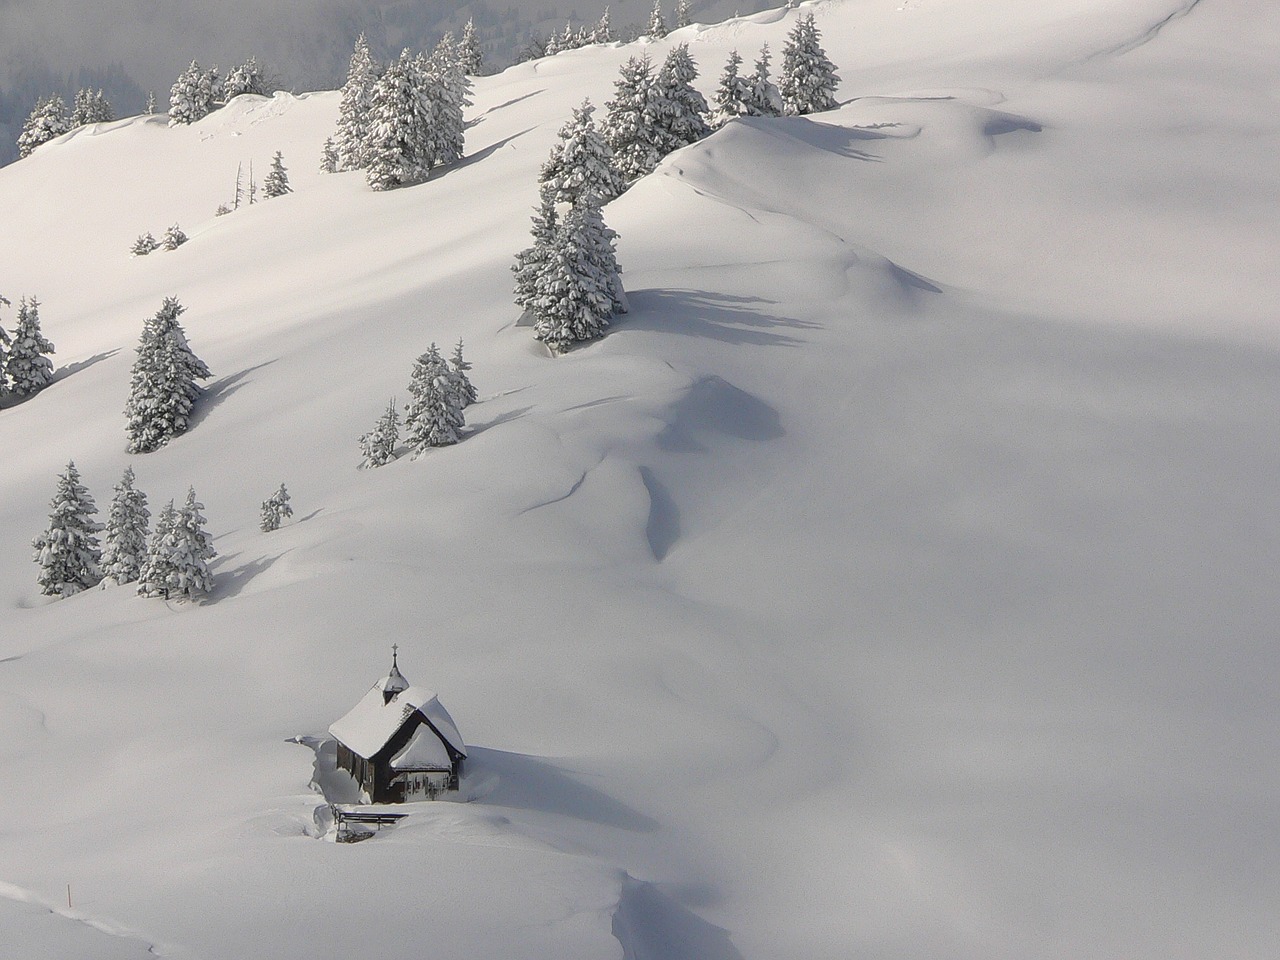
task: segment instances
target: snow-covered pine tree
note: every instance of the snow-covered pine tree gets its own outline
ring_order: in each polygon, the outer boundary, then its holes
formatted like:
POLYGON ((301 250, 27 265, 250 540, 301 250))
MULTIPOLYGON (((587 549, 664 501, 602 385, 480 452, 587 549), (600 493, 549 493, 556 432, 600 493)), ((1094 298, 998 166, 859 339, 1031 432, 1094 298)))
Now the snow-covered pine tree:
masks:
POLYGON ((154 91, 148 91, 145 106, 145 111, 146 115, 154 115, 156 111, 157 101, 154 91))
POLYGON ((688 0, 677 0, 675 11, 675 25, 677 29, 690 26, 691 22, 690 4, 688 0))
POLYGON ((396 450, 399 440, 399 416, 394 396, 389 402, 388 407, 373 429, 359 438, 359 442, 362 455, 361 467, 377 467, 389 463, 396 458, 396 450))
POLYGON ((289 182, 286 169, 283 165, 281 151, 276 151, 268 174, 264 182, 264 192, 266 198, 274 198, 293 192, 289 182))
MULTIPOLYGON (((0 401, 8 394, 8 385, 5 370, 7 362, 8 350, 11 344, 11 340, 7 332, 0 325, 0 401)), ((0 306, 11 306, 10 302, 0 294, 0 306)))
POLYGON ((709 107, 703 95, 691 85, 698 75, 697 65, 688 52, 688 43, 680 43, 670 50, 656 78, 656 127, 655 142, 661 156, 698 141, 712 132, 705 119, 709 107))
POLYGON ((770 53, 768 43, 762 44, 759 57, 754 66, 754 71, 748 82, 749 92, 746 102, 748 115, 755 116, 778 116, 782 114, 784 105, 778 88, 770 79, 770 53))
POLYGON ((462 69, 468 76, 479 76, 483 68, 483 56, 481 44, 475 27, 473 18, 469 18, 464 27, 459 46, 459 57, 462 69))
POLYGON ((147 555, 148 525, 150 517, 145 493, 134 486, 135 476, 132 467, 126 467, 121 480, 115 487, 105 529, 105 542, 101 558, 101 569, 104 584, 122 585, 137 580, 147 555))
POLYGON ((201 92, 207 99, 210 112, 219 105, 225 104, 225 86, 221 73, 216 65, 205 72, 201 86, 201 92))
POLYGON ((20 159, 27 157, 39 146, 67 132, 70 128, 70 121, 65 103, 60 96, 52 95, 38 100, 33 110, 26 120, 17 141, 17 145, 20 159))
POLYGON ((450 360, 450 367, 457 385, 458 395, 462 408, 478 401, 477 393, 467 374, 473 366, 463 357, 463 340, 460 338, 455 347, 454 352, 450 360))
POLYGON ((573 29, 571 21, 567 20, 565 29, 560 40, 560 48, 563 50, 568 50, 577 49, 580 45, 578 38, 578 32, 573 29))
POLYGON ((149 231, 141 235, 136 239, 131 247, 130 251, 133 256, 145 256, 157 249, 160 245, 149 231))
POLYGON ((375 191, 418 183, 427 179, 437 154, 431 105, 424 88, 427 73, 426 58, 422 58, 416 64, 406 48, 397 60, 391 62, 374 87, 368 121, 366 180, 375 191))
POLYGON ((560 52, 560 36, 556 33, 552 31, 543 45, 543 51, 542 56, 554 56, 560 52))
POLYGON ((657 90, 652 64, 646 54, 640 57, 631 57, 621 66, 619 79, 615 81, 615 97, 606 103, 607 113, 602 125, 607 140, 614 154, 614 166, 628 183, 651 172, 661 158, 657 145, 657 90))
POLYGON ((33 395, 52 381, 54 367, 48 356, 54 352, 54 345, 42 334, 38 310, 39 302, 33 297, 20 299, 16 326, 12 334, 3 372, 3 377, 7 382, 9 392, 20 397, 33 395))
POLYGON ((201 389, 195 381, 211 377, 209 369, 191 350, 177 317, 185 310, 175 298, 165 298, 157 314, 146 321, 137 349, 132 371, 130 395, 125 407, 129 453, 148 452, 159 448, 188 429, 192 409, 201 389))
POLYGON ((117 118, 114 109, 105 95, 103 89, 99 88, 91 97, 91 122, 97 123, 112 122, 117 118))
POLYGON ((290 496, 283 481, 278 490, 270 497, 262 502, 261 509, 260 529, 264 532, 271 532, 278 529, 285 519, 292 518, 293 512, 290 502, 290 496))
POLYGON ((654 2, 646 30, 646 36, 652 39, 661 39, 667 36, 668 31, 662 13, 661 4, 661 0, 654 0, 654 2))
POLYGON ((803 115, 834 109, 838 104, 834 97, 834 92, 840 80, 833 63, 829 60, 820 44, 820 34, 812 12, 801 15, 784 44, 781 81, 779 87, 786 115, 803 115))
POLYGON ((93 91, 87 88, 80 88, 74 97, 70 119, 70 126, 74 128, 93 122, 91 118, 94 112, 92 105, 93 91))
POLYGON ((339 120, 335 139, 338 158, 338 169, 346 171, 368 167, 368 145, 370 130, 370 112, 372 107, 374 90, 381 71, 373 57, 366 37, 362 32, 355 43, 346 81, 342 88, 339 120))
POLYGON ((320 168, 321 172, 326 173, 336 173, 339 168, 339 159, 335 143, 333 137, 328 137, 324 142, 322 153, 322 160, 320 168))
POLYGON ((168 580, 172 571, 173 532, 177 522, 177 512, 174 506, 174 500, 169 500, 156 518, 156 524, 147 546, 146 552, 137 577, 137 594, 146 597, 168 597, 168 580))
POLYGON ((735 48, 731 53, 722 73, 713 100, 710 122, 711 128, 718 129, 733 119, 748 113, 747 101, 750 94, 749 81, 738 74, 742 59, 735 48))
POLYGON ((539 277, 550 258, 558 223, 558 216, 555 201, 548 191, 540 190, 540 205, 533 215, 531 231, 533 239, 532 245, 519 252, 512 267, 515 278, 514 302, 531 314, 533 303, 538 293, 539 277))
POLYGON ((599 44, 609 43, 614 40, 610 22, 610 14, 609 7, 606 6, 592 33, 592 42, 599 44))
POLYGON ((187 242, 189 238, 182 230, 179 225, 175 223, 165 230, 161 243, 166 250, 174 250, 178 247, 187 242))
POLYGON ((185 503, 177 512, 169 541, 168 557, 170 566, 165 597, 184 597, 194 600, 213 591, 214 579, 208 563, 217 556, 212 544, 212 539, 205 529, 206 520, 200 512, 205 506, 196 500, 194 488, 190 488, 185 503))
POLYGON ((225 101, 229 102, 237 96, 245 94, 267 95, 266 81, 261 68, 255 57, 251 56, 245 63, 231 69, 222 84, 222 95, 225 101))
POLYGON ((83 484, 73 461, 69 462, 65 473, 61 474, 50 507, 49 525, 45 532, 33 539, 32 545, 36 552, 33 558, 40 568, 38 579, 43 595, 67 597, 93 586, 101 579, 100 561, 101 553, 97 534, 103 526, 92 519, 97 511, 95 502, 83 484))
POLYGON ((538 286, 532 305, 535 337, 544 342, 553 353, 564 353, 574 342, 602 337, 618 302, 623 300, 621 279, 613 253, 614 232, 605 227, 599 206, 585 202, 570 208, 558 227, 548 257, 538 278, 538 286))
POLYGON ((450 33, 446 33, 426 63, 426 68, 420 81, 431 111, 432 137, 436 145, 435 164, 447 164, 455 162, 463 157, 465 133, 464 110, 473 104, 470 98, 472 84, 463 67, 459 49, 450 33))
POLYGON ((411 398, 405 412, 406 436, 417 458, 428 448, 454 444, 460 440, 460 432, 464 424, 464 417, 453 376, 434 342, 428 350, 415 361, 408 389, 411 398))
POLYGON ((597 203, 606 203, 624 191, 627 184, 613 165, 613 153, 605 137, 597 128, 592 117, 595 107, 585 99, 581 106, 574 109, 572 118, 561 127, 558 140, 540 171, 539 178, 540 190, 549 192, 554 202, 577 203, 585 194, 595 197, 597 203))
POLYGON ((189 66, 171 87, 169 118, 169 126, 194 123, 210 113, 214 106, 214 96, 209 77, 200 67, 197 61, 193 60, 189 66))

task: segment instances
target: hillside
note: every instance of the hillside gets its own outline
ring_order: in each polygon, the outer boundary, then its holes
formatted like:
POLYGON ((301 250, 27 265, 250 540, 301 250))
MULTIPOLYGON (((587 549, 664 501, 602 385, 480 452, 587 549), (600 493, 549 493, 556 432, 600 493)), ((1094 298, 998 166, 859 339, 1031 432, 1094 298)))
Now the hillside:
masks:
MULTIPOLYGON (((140 117, 71 133, 0 171, 0 292, 38 295, 60 376, 34 399, 0 409, 0 754, 0 924, 24 958, 164 956, 205 960, 349 958, 416 950, 440 959, 817 960, 821 958, 1266 957, 1274 951, 1280 738, 1274 689, 1280 392, 1274 275, 1279 24, 1243 1, 827 0, 810 4, 842 77, 842 109, 810 118, 739 121, 677 154, 607 207, 633 309, 605 339, 553 360, 515 320, 508 265, 527 240, 537 170, 574 105, 608 100, 619 64, 642 45, 584 48, 478 81, 464 161, 420 186, 378 195, 358 175, 315 172, 338 111, 336 92, 241 99, 187 129, 140 117), (387 670, 393 641, 408 679, 438 692, 472 750, 465 803, 416 804, 411 819, 359 845, 317 840, 311 752, 289 739, 323 734, 387 670), (127 464, 157 508, 195 485, 216 540, 218 589, 208 603, 171 605, 112 588, 53 602, 39 595, 30 548, 66 460, 74 459, 103 509, 127 464), (153 455, 125 454, 122 410, 141 322, 173 294, 193 347, 215 372, 194 430, 153 455), (354 440, 405 387, 414 356, 464 337, 480 396, 461 444, 362 472, 354 440), (241 163, 261 173, 280 149, 296 193, 215 218, 241 163), (267 536, 257 530, 258 504, 284 480, 293 492, 296 521, 267 536), (192 239, 179 250, 130 259, 133 238, 179 222, 192 239)), ((687 40, 709 94, 730 49, 779 51, 797 11, 778 10, 675 33, 650 54, 687 40)))

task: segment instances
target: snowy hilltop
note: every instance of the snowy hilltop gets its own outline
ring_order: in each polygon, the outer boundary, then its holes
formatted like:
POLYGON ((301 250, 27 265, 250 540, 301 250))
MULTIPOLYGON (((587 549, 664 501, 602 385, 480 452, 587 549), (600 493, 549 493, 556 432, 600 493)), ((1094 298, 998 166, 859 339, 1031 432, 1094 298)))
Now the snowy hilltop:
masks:
POLYGON ((459 53, 376 54, 368 88, 201 99, 209 65, 191 73, 178 112, 96 121, 53 136, 0 172, 0 327, 18 358, 0 396, 0 824, 0 931, 15 957, 335 960, 414 949, 441 960, 843 960, 847 958, 1270 957, 1278 938, 1276 652, 1280 359, 1276 355, 1274 252, 1276 24, 1244 0, 822 0, 679 27, 672 4, 643 39, 583 43, 485 77, 454 70, 459 53), (333 806, 359 805, 362 749, 418 776, 369 840, 337 844, 333 806), (447 715, 467 739, 338 741, 329 729, 365 698, 408 739, 447 715), (378 706, 393 649, 416 694, 378 706))

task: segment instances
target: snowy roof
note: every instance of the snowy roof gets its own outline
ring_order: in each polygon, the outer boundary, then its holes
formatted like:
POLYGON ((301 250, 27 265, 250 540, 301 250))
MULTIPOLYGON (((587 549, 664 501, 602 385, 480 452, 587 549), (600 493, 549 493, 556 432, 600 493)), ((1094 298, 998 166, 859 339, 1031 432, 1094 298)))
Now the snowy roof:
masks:
POLYGON ((434 693, 414 685, 395 693, 395 683, 391 688, 392 696, 388 700, 383 692, 387 690, 389 677, 385 677, 376 682, 351 711, 330 726, 329 731, 334 737, 356 753, 368 759, 385 746, 391 738, 415 712, 421 712, 447 742, 460 754, 466 756, 466 748, 454 722, 434 693))
POLYGON ((444 744, 428 725, 424 724, 418 727, 405 745, 390 760, 390 767, 396 771, 451 770, 451 760, 444 744))

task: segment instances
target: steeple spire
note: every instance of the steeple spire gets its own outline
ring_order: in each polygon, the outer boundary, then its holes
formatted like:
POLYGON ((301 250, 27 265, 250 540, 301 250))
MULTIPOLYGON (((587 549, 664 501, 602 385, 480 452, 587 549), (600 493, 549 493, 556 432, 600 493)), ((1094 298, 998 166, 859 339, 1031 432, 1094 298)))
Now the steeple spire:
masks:
POLYGON ((393 658, 393 665, 383 685, 384 702, 388 702, 401 692, 409 688, 409 684, 398 668, 398 644, 392 644, 393 658))

